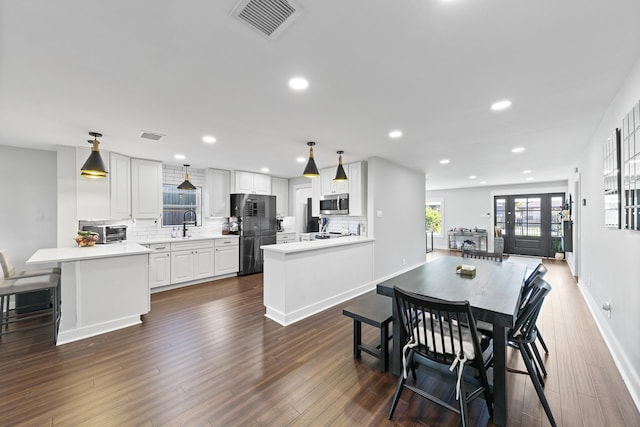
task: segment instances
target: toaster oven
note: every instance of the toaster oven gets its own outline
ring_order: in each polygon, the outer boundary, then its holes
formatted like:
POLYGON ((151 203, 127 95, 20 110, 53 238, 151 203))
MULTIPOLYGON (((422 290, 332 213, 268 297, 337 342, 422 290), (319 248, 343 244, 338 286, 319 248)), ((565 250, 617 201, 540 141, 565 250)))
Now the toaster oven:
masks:
POLYGON ((98 239, 95 243, 103 244, 120 242, 122 241, 126 241, 126 233, 127 225, 100 225, 96 226, 82 226, 83 231, 87 231, 94 232, 98 234, 98 239))

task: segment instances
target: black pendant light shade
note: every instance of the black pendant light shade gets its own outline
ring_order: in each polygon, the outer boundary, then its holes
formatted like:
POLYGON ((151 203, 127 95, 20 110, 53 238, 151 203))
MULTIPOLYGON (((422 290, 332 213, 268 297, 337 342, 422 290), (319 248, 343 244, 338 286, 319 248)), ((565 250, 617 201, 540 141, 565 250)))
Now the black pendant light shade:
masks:
POLYGON ((188 167, 191 165, 185 164, 184 163, 185 171, 185 180, 177 187, 178 189, 187 190, 196 190, 196 188, 189 180, 188 171, 188 167))
POLYGON ((315 144, 315 142, 307 142, 307 144, 310 148, 309 149, 309 159, 303 173, 303 176, 312 178, 320 175, 314 160, 313 155, 313 147, 315 144))
POLYGON ((334 180, 335 181, 347 181, 348 179, 342 164, 342 155, 345 151, 337 151, 337 154, 339 154, 339 162, 334 180))
POLYGON ((89 157, 81 168, 81 176, 92 178, 102 178, 106 177, 108 173, 105 167, 99 151, 99 142, 97 138, 102 136, 102 134, 95 132, 89 132, 89 134, 95 138, 87 141, 92 144, 91 152, 89 157))

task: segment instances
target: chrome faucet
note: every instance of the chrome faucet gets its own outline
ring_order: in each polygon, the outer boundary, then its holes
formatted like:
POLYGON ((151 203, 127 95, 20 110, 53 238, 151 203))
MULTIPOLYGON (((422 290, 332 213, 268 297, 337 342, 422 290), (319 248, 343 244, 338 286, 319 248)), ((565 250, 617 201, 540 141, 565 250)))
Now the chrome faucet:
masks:
POLYGON ((189 223, 189 225, 197 226, 197 218, 195 210, 186 210, 183 216, 183 238, 188 236, 187 235, 187 223, 189 223), (187 216, 192 218, 191 220, 187 220, 187 216))

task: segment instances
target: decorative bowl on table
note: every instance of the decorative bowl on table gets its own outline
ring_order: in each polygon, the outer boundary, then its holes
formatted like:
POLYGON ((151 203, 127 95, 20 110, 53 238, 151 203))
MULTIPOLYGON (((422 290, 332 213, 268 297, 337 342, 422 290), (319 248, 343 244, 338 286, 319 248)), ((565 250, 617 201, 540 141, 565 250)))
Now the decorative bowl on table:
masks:
POLYGON ((77 235, 74 239, 79 247, 87 247, 95 245, 95 244, 98 239, 98 233, 94 232, 84 231, 78 231, 77 235))

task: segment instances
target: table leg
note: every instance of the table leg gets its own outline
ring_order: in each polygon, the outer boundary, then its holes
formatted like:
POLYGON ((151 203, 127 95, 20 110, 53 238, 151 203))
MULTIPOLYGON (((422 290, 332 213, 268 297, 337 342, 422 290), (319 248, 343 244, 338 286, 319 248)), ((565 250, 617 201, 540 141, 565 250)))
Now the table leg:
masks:
POLYGON ((493 391, 494 411, 493 422, 498 425, 503 426, 507 426, 507 406, 506 383, 506 329, 505 327, 494 324, 493 329, 494 352, 493 359, 493 391))
POLYGON ((400 324, 396 305, 395 296, 392 296, 392 321, 393 325, 392 346, 393 357, 391 358, 392 364, 391 370, 392 374, 399 376, 401 373, 402 355, 401 353, 403 345, 401 344, 405 338, 400 324))

